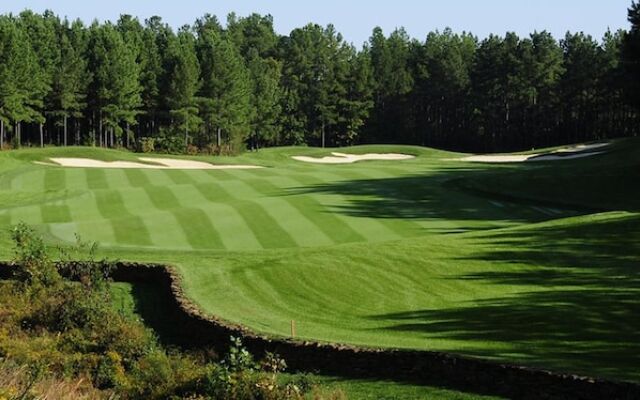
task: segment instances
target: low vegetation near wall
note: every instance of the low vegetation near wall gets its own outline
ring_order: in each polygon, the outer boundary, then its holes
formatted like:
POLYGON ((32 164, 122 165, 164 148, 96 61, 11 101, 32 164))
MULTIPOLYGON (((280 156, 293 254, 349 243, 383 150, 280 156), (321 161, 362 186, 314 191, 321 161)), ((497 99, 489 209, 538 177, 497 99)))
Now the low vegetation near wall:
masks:
MULTIPOLYGON (((386 349, 376 349, 262 336, 244 327, 226 322, 213 316, 206 315, 186 297, 183 291, 179 274, 170 266, 129 263, 118 263, 112 275, 114 280, 132 283, 154 283, 166 298, 163 304, 170 304, 172 309, 165 310, 167 317, 182 329, 178 344, 188 347, 213 346, 224 352, 219 346, 229 344, 229 337, 240 337, 247 348, 258 357, 270 352, 281 356, 291 369, 341 375, 347 377, 387 379, 444 386, 519 399, 640 399, 640 385, 633 383, 609 381, 547 371, 436 352, 386 349)), ((6 275, 10 265, 3 265, 0 274, 6 275)))

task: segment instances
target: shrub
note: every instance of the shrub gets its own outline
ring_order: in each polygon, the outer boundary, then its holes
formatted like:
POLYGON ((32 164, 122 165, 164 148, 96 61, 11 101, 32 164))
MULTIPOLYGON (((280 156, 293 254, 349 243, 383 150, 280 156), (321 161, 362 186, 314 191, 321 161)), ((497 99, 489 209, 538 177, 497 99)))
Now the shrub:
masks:
POLYGON ((159 153, 170 154, 181 154, 185 152, 185 148, 183 139, 179 137, 169 136, 162 137, 157 137, 155 145, 155 152, 159 153))
POLYGON ((192 144, 189 144, 186 149, 186 154, 191 155, 197 155, 200 153, 200 149, 196 146, 192 144))
POLYGON ((116 351, 108 351, 103 358, 102 356, 96 368, 93 380, 96 386, 100 388, 111 388, 126 385, 127 381, 125 369, 122 363, 122 358, 116 351))
POLYGON ((151 137, 144 137, 139 139, 136 150, 137 152, 146 153, 153 153, 155 150, 155 139, 151 137))
POLYGON ((286 369, 286 362, 275 354, 267 353, 264 359, 257 364, 251 355, 243 346, 240 338, 231 338, 232 343, 228 355, 222 363, 210 367, 205 377, 203 390, 205 394, 216 399, 251 400, 255 399, 274 400, 282 399, 289 400, 302 400, 307 388, 292 383, 280 384, 278 375, 286 369))
POLYGON ((197 393, 199 383, 206 374, 206 368, 191 358, 178 353, 167 353, 160 349, 156 349, 143 356, 133 365, 129 374, 130 378, 129 384, 125 391, 130 398, 149 399, 164 399, 176 396, 186 397, 197 393))
POLYGON ((61 278, 55 266, 50 260, 47 254, 46 248, 41 237, 35 234, 34 230, 23 223, 21 223, 12 229, 12 238, 14 242, 14 256, 13 263, 16 267, 15 272, 15 278, 29 286, 36 288, 44 286, 50 286, 60 282, 61 278))

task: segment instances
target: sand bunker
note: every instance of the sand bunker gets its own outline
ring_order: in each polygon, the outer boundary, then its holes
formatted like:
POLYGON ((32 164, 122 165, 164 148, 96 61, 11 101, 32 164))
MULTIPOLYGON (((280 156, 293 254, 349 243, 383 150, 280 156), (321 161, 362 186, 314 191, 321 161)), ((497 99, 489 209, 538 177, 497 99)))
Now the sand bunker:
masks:
POLYGON ((363 161, 383 160, 390 161, 395 161, 406 160, 415 158, 415 156, 402 154, 389 153, 383 154, 378 153, 360 154, 362 155, 331 152, 332 156, 327 156, 319 158, 304 156, 292 156, 294 160, 311 163, 326 164, 348 164, 363 161))
MULTIPOLYGON (((194 170, 209 170, 232 169, 255 169, 264 167, 249 165, 216 165, 205 162, 190 160, 184 160, 164 158, 156 158, 142 157, 138 160, 154 164, 148 164, 129 161, 103 161, 85 158, 50 158, 54 165, 66 167, 85 168, 133 169, 171 169, 194 170)), ((53 164, 39 162, 39 164, 51 165, 53 164)))
POLYGON ((581 145, 572 146, 556 150, 550 153, 530 154, 519 155, 513 154, 478 155, 466 157, 460 159, 456 159, 456 161, 495 163, 539 162, 546 161, 556 161, 583 158, 602 154, 605 152, 590 152, 592 150, 608 146, 611 143, 597 143, 599 144, 581 145))

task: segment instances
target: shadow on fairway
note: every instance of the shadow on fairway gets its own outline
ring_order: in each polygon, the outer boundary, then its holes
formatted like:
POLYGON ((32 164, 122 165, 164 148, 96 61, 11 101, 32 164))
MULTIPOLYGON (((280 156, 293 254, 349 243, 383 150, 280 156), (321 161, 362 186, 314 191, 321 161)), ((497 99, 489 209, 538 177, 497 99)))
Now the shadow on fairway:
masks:
POLYGON ((373 180, 356 180, 298 188, 292 194, 305 193, 336 194, 351 197, 349 205, 336 205, 331 211, 344 213, 348 215, 377 218, 429 219, 510 222, 533 222, 604 211, 640 211, 640 162, 638 141, 634 139, 619 141, 608 147, 605 154, 580 159, 552 162, 504 164, 485 164, 477 163, 472 166, 451 162, 440 165, 419 175, 373 180))
POLYGON ((527 285, 530 290, 512 296, 475 301, 467 306, 440 310, 418 310, 371 317, 389 324, 386 329, 421 335, 425 337, 464 341, 469 347, 464 349, 464 354, 508 360, 515 359, 544 368, 571 371, 610 378, 640 381, 640 259, 640 215, 630 215, 600 222, 483 234, 473 240, 493 246, 475 246, 479 251, 466 257, 503 263, 525 263, 532 267, 460 276, 454 279, 465 279, 512 286, 527 285), (531 292, 531 285, 540 289, 531 292))
POLYGON ((491 178, 498 173, 503 174, 517 173, 518 169, 511 167, 504 167, 489 169, 467 169, 460 167, 434 170, 421 175, 379 179, 354 180, 296 188, 289 191, 289 195, 323 194, 344 196, 348 203, 330 206, 327 212, 335 212, 356 217, 395 219, 457 221, 462 229, 494 228, 501 223, 528 223, 591 213, 595 209, 578 206, 567 206, 550 201, 546 202, 534 201, 492 191, 499 189, 491 183, 491 178), (467 187, 466 182, 470 182, 483 179, 486 183, 483 191, 475 187, 467 187), (483 225, 477 222, 488 222, 483 225))

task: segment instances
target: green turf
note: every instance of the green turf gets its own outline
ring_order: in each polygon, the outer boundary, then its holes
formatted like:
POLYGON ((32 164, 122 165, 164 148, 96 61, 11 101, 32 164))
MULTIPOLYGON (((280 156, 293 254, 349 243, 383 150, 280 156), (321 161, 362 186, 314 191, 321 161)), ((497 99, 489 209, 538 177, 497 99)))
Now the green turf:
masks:
MULTIPOLYGON (((268 168, 257 170, 192 171, 67 169, 33 164, 53 156, 132 160, 135 154, 84 148, 28 150, 0 153, 0 226, 7 227, 23 220, 40 228, 52 243, 72 242, 77 231, 84 239, 100 241, 103 255, 118 259, 174 263, 182 273, 187 294, 206 311, 269 334, 287 336, 291 320, 295 320, 300 338, 378 346, 438 350, 606 377, 640 381, 640 299, 640 211, 640 140, 632 139, 615 142, 601 156, 553 162, 502 165, 472 164, 449 160, 460 155, 410 146, 365 146, 340 150, 344 152, 398 152, 416 155, 416 159, 399 162, 374 161, 347 165, 316 165, 293 161, 291 155, 325 156, 329 151, 306 148, 267 149, 237 157, 199 158, 214 163, 257 164, 268 168)), ((10 258, 7 230, 1 237, 0 257, 10 258)))
POLYGON ((347 399, 356 400, 468 400, 498 400, 498 397, 488 396, 484 396, 439 388, 401 384, 395 382, 360 380, 349 380, 337 378, 325 377, 313 377, 312 382, 320 387, 320 393, 329 392, 329 393, 339 391, 345 394, 347 399))

